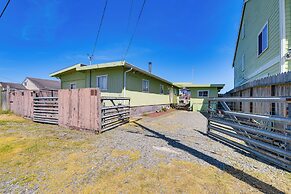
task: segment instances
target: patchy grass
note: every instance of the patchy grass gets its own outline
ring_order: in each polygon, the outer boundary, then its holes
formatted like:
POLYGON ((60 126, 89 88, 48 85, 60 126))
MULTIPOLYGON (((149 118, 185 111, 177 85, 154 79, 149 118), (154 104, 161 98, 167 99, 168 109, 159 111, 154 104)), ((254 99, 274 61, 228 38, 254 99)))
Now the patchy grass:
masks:
POLYGON ((17 123, 21 123, 29 121, 21 117, 19 117, 10 113, 6 113, 4 114, 0 113, 0 124, 5 124, 10 122, 17 123))
MULTIPOLYGON (((194 162, 187 162, 178 160, 174 160, 169 163, 160 163, 159 165, 149 168, 142 166, 140 162, 142 158, 142 150, 127 149, 121 150, 109 145, 108 141, 115 141, 112 133, 105 133, 100 135, 96 135, 91 133, 66 129, 58 126, 38 124, 21 118, 11 114, 0 114, 0 193, 31 193, 35 192, 46 193, 246 193, 251 192, 258 193, 258 191, 245 183, 214 167, 207 165, 203 166, 194 162)), ((277 188, 281 189, 287 193, 290 192, 288 186, 291 178, 289 173, 285 179, 280 184, 276 183, 277 188)), ((253 175, 263 180, 267 180, 266 176, 266 174, 253 175)), ((159 158, 165 157, 157 153, 154 157, 159 158)), ((267 181, 272 182, 272 176, 267 181)))
POLYGON ((81 192, 88 193, 98 193, 102 190, 102 193, 239 193, 248 190, 248 185, 245 183, 236 181, 233 177, 226 173, 218 170, 213 167, 199 165, 194 163, 181 161, 174 161, 167 164, 163 163, 153 168, 148 169, 141 166, 138 166, 128 171, 122 169, 118 169, 99 178, 97 183, 87 187, 81 192))

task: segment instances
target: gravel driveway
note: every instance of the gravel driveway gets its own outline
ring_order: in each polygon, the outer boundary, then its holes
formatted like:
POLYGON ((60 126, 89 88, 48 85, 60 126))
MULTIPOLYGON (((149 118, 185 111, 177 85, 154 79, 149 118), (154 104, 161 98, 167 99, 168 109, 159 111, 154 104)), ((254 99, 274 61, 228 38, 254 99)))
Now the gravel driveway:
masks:
POLYGON ((200 113, 196 112, 175 111, 156 117, 145 117, 138 119, 129 124, 114 130, 115 142, 112 142, 112 146, 119 149, 126 150, 140 150, 141 156, 137 163, 149 168, 162 162, 168 163, 174 160, 187 161, 217 168, 221 171, 225 172, 232 176, 237 180, 243 181, 250 186, 250 191, 259 191, 265 193, 281 193, 280 187, 287 188, 287 193, 291 193, 291 177, 289 173, 266 163, 261 162, 250 155, 241 151, 223 144, 206 136, 207 124, 207 118, 200 113))

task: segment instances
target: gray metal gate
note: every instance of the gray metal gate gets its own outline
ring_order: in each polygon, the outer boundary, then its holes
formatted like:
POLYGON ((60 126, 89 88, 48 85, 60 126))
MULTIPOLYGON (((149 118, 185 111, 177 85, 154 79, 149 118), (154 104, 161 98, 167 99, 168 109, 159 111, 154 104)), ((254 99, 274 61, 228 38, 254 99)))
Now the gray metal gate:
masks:
POLYGON ((101 97, 101 102, 102 106, 101 111, 101 132, 104 131, 109 130, 129 122, 130 114, 130 98, 120 97, 101 97))
POLYGON ((277 165, 291 172, 291 119, 287 117, 288 111, 288 105, 291 99, 289 98, 209 98, 209 108, 210 116, 208 122, 208 135, 233 145, 246 151, 254 154, 259 157, 277 165), (285 117, 281 116, 275 116, 268 114, 253 114, 253 102, 257 105, 266 106, 266 104, 278 103, 285 108, 285 117), (249 103, 251 111, 246 112, 238 111, 232 108, 233 103, 249 103))
POLYGON ((36 97, 34 98, 33 111, 33 121, 42 123, 53 124, 58 124, 58 97, 36 97))

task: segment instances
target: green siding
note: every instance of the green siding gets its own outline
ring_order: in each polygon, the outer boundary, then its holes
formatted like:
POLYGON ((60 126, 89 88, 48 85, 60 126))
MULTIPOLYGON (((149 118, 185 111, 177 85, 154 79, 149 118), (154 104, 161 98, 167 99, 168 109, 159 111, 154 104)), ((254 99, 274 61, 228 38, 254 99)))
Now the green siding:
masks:
MULTIPOLYGON (((257 71, 266 64, 276 57, 280 56, 280 34, 279 11, 279 0, 253 0, 247 2, 246 5, 243 20, 245 31, 245 36, 246 37, 242 38, 242 32, 239 38, 238 47, 234 61, 235 87, 253 79, 252 74, 257 71), (269 42, 268 49, 258 57, 257 54, 257 36, 267 21, 268 23, 268 33, 269 37, 268 38, 269 42), (245 55, 245 70, 243 73, 241 64, 243 55, 245 55)), ((279 63, 275 62, 274 66, 278 66, 278 68, 271 68, 267 71, 263 72, 262 76, 277 74, 275 73, 280 73, 279 63)), ((257 74, 255 78, 260 78, 257 74)))
POLYGON ((79 88, 85 88, 86 86, 86 74, 82 72, 76 72, 75 70, 71 70, 73 71, 70 71, 61 75, 60 77, 61 81, 61 85, 62 89, 69 89, 71 83, 75 83, 78 89, 79 88))
MULTIPOLYGON (((98 76, 105 75, 109 76, 107 78, 107 85, 108 89, 107 91, 103 91, 101 92, 112 93, 122 93, 123 89, 123 67, 116 67, 114 68, 107 68, 95 70, 91 70, 91 87, 94 88, 96 87, 96 77, 98 76)), ((87 76, 87 87, 90 87, 90 81, 89 83, 90 77, 90 71, 88 70, 86 74, 87 76)))
POLYGON ((142 92, 142 80, 144 79, 149 80, 149 93, 150 93, 160 94, 160 85, 163 85, 164 87, 164 95, 168 95, 169 93, 169 88, 172 87, 171 85, 161 81, 148 76, 140 73, 138 72, 129 72, 127 75, 127 90, 133 91, 142 92))
MULTIPOLYGON (((127 74, 127 87, 126 96, 130 97, 131 99, 131 105, 134 106, 152 105, 165 104, 170 104, 171 102, 176 103, 178 98, 174 95, 172 100, 170 100, 170 92, 169 92, 171 88, 176 89, 178 89, 169 84, 151 77, 138 72, 132 71, 128 73, 127 74), (142 80, 145 79, 149 81, 149 92, 142 92, 142 80), (164 85, 164 94, 160 94, 160 85, 164 85)), ((173 92, 174 93, 174 89, 173 92)))
POLYGON ((208 100, 204 98, 198 97, 198 91, 201 90, 208 90, 209 92, 209 97, 218 97, 218 89, 216 88, 207 87, 203 88, 198 88, 199 87, 195 88, 187 88, 191 90, 191 95, 190 106, 191 106, 193 111, 197 111, 206 112, 208 108, 208 100))
MULTIPOLYGON (((177 93, 178 88, 171 85, 167 83, 135 71, 130 71, 132 72, 127 73, 127 87, 126 96, 131 98, 131 105, 135 106, 154 105, 176 103, 177 101, 177 95, 173 95, 177 93), (142 82, 143 78, 149 80, 149 93, 142 92, 142 82), (164 85, 164 94, 160 94, 160 85, 164 85), (170 94, 169 89, 171 89, 173 94, 170 99, 170 94)), ((78 88, 83 88, 88 87, 96 88, 96 77, 102 75, 107 75, 107 91, 101 91, 103 96, 109 96, 122 97, 124 94, 123 87, 124 82, 123 81, 124 71, 123 67, 113 67, 111 68, 104 68, 96 70, 90 70, 78 72, 74 70, 68 72, 61 75, 60 77, 62 85, 62 89, 69 89, 71 83, 76 83, 78 88)))

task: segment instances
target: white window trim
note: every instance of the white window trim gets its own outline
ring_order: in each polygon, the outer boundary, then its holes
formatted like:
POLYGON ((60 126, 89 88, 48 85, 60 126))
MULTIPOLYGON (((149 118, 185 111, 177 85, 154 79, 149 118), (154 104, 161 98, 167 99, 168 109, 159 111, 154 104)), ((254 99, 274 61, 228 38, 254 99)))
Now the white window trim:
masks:
POLYGON ((198 90, 197 93, 197 97, 200 98, 205 98, 209 97, 210 90, 198 90), (203 96, 199 96, 199 92, 204 92, 205 91, 209 92, 208 93, 207 97, 203 96))
POLYGON ((257 35, 257 41, 256 39, 257 43, 257 57, 259 57, 268 49, 269 45, 269 27, 268 20, 263 26, 257 35), (258 39, 260 34, 261 34, 263 30, 267 25, 267 47, 263 50, 262 51, 259 55, 259 43, 258 39))
POLYGON ((145 79, 142 79, 142 92, 147 93, 149 93, 150 89, 150 84, 149 80, 145 79), (148 91, 144 91, 143 89, 143 85, 144 81, 147 81, 148 83, 148 91))
POLYGON ((98 79, 97 78, 100 77, 106 77, 107 82, 106 85, 106 89, 100 89, 100 91, 107 91, 108 89, 108 74, 104 75, 100 75, 96 76, 96 84, 96 88, 98 88, 97 85, 97 81, 98 79))
POLYGON ((71 86, 74 85, 75 85, 77 89, 77 84, 75 82, 71 82, 73 83, 70 83, 70 88, 71 89, 73 88, 71 86))
POLYGON ((162 84, 160 84, 160 94, 165 94, 164 85, 162 84), (161 87, 163 90, 163 92, 161 92, 161 87))

